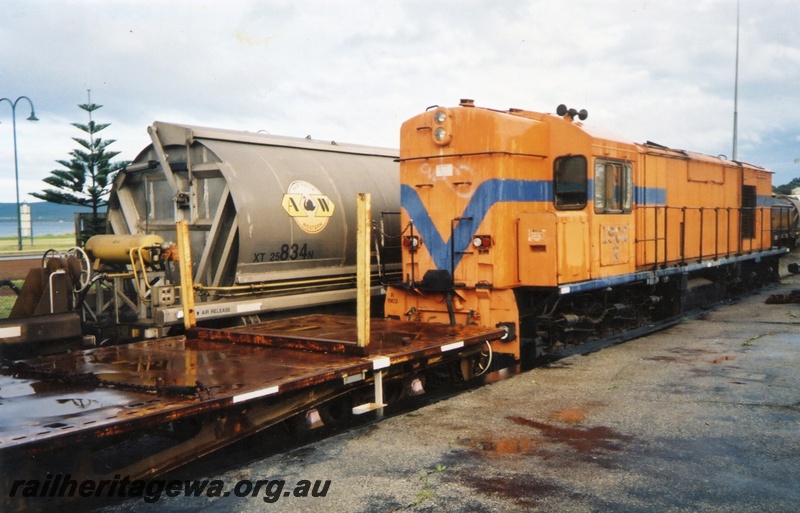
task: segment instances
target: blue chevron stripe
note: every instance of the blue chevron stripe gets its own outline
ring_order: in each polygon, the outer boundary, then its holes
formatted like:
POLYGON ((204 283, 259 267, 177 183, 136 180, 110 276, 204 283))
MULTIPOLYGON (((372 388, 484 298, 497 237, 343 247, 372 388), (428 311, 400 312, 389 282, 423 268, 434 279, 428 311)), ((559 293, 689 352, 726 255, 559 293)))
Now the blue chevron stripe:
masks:
MULTIPOLYGON (((493 205, 500 202, 537 202, 552 201, 553 193, 551 181, 493 179, 485 181, 479 185, 460 217, 473 219, 463 219, 457 223, 452 234, 455 249, 454 262, 456 269, 463 255, 457 252, 468 250, 475 231, 479 226, 493 205)), ((450 269, 450 239, 445 241, 434 225, 429 213, 413 187, 403 184, 401 188, 401 206, 406 210, 423 242, 432 258, 437 269, 450 269)))

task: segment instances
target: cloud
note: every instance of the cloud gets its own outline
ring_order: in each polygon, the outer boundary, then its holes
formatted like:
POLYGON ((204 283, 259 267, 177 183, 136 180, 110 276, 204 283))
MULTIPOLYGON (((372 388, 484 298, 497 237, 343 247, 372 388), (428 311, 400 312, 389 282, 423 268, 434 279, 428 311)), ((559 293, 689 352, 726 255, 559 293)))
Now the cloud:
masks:
MULTIPOLYGON (((354 0, 190 2, 10 0, 4 4, 4 22, 0 28, 2 92, 6 96, 28 95, 34 100, 41 122, 31 126, 18 119, 22 191, 42 190, 42 180, 76 144, 70 138, 79 135, 68 123, 85 120, 78 106, 91 88, 93 101, 105 106, 96 113, 98 121, 112 123, 107 131, 122 159, 132 159, 150 142, 145 128, 156 120, 342 141, 396 147, 401 122, 433 104, 455 105, 461 97, 475 99, 480 106, 552 111, 560 102, 590 111, 590 123, 636 141, 652 140, 671 146, 713 154, 731 154, 736 24, 736 4, 731 0, 620 1, 450 1, 358 2, 354 0)), ((777 183, 784 183, 800 173, 791 155, 800 156, 797 140, 800 129, 800 37, 794 25, 800 17, 800 5, 791 0, 776 0, 766 3, 742 2, 739 99, 740 158, 775 169, 777 183)), ((8 186, 11 135, 8 109, 0 105, 0 201, 14 201, 8 186)))

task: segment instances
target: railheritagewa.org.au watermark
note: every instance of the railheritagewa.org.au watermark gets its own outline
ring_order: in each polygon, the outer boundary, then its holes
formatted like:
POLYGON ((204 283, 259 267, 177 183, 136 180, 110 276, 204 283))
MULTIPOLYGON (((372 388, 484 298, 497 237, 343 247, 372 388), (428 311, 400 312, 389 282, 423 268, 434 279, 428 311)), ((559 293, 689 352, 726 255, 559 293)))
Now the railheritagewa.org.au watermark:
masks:
POLYGON ((302 479, 292 482, 281 479, 240 480, 231 485, 223 480, 215 479, 182 480, 176 479, 132 479, 128 476, 115 475, 113 479, 95 480, 89 479, 81 480, 73 479, 71 474, 46 474, 45 479, 14 480, 11 484, 8 497, 14 498, 139 498, 149 503, 157 502, 163 498, 194 497, 219 498, 225 497, 252 498, 259 498, 267 503, 274 503, 284 497, 311 498, 326 497, 330 489, 331 480, 308 480, 302 479))

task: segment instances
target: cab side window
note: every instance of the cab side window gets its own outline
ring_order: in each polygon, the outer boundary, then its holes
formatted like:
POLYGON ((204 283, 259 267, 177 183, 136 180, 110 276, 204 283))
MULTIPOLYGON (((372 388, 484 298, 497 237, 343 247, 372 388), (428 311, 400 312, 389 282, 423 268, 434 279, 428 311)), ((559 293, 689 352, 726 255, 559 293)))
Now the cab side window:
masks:
POLYGON ((556 159, 554 163, 554 202, 555 208, 562 210, 576 210, 583 209, 587 203, 587 161, 585 157, 581 156, 564 156, 556 159))
POLYGON ((627 213, 631 211, 633 198, 632 165, 628 162, 603 159, 595 160, 594 195, 595 213, 627 213))

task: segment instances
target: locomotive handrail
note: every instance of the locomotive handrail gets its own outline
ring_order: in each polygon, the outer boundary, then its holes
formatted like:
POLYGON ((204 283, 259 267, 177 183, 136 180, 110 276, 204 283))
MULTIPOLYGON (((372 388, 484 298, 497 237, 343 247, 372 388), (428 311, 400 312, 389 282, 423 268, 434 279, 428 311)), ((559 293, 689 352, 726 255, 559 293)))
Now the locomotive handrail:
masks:
POLYGON ((452 278, 455 279, 455 254, 464 254, 466 253, 460 252, 455 251, 455 235, 454 237, 456 223, 460 223, 462 221, 472 221, 475 219, 470 216, 465 216, 463 217, 456 217, 451 219, 450 226, 450 252, 451 268, 450 270, 452 278))
POLYGON ((707 257, 717 259, 752 252, 759 248, 764 250, 764 234, 772 231, 766 216, 771 209, 765 206, 739 207, 704 207, 653 205, 641 205, 637 207, 644 212, 653 211, 652 222, 645 216, 642 217, 646 225, 642 233, 649 236, 635 239, 636 246, 643 249, 645 266, 654 269, 663 268, 671 264, 685 265, 689 261, 703 262, 707 257), (747 222, 752 222, 753 236, 739 236, 735 242, 731 240, 732 210, 739 214, 739 226, 747 222), (693 232, 686 227, 696 222, 700 225, 694 232, 700 235, 694 244, 686 235, 693 232), (706 226, 708 222, 714 222, 714 246, 710 248, 706 239, 710 227, 706 226), (676 211, 679 215, 677 232, 673 225, 676 211), (725 240, 721 241, 721 225, 724 221, 725 240), (655 255, 650 256, 648 243, 652 243, 655 255), (677 248, 677 255, 672 254, 669 248, 677 248), (714 215, 712 221, 709 214, 713 209, 714 215), (746 219, 747 214, 753 216, 750 221, 746 219), (760 229, 755 228, 760 224, 760 229))
POLYGON ((397 216, 399 220, 400 211, 380 211, 380 222, 379 227, 373 227, 373 231, 377 231, 378 237, 375 238, 376 250, 376 254, 378 261, 378 269, 380 281, 384 285, 388 283, 386 268, 386 258, 387 249, 401 251, 402 247, 401 238, 404 231, 396 234, 390 234, 386 232, 386 218, 390 216, 397 216), (390 246, 387 244, 387 240, 397 240, 399 244, 390 246))

